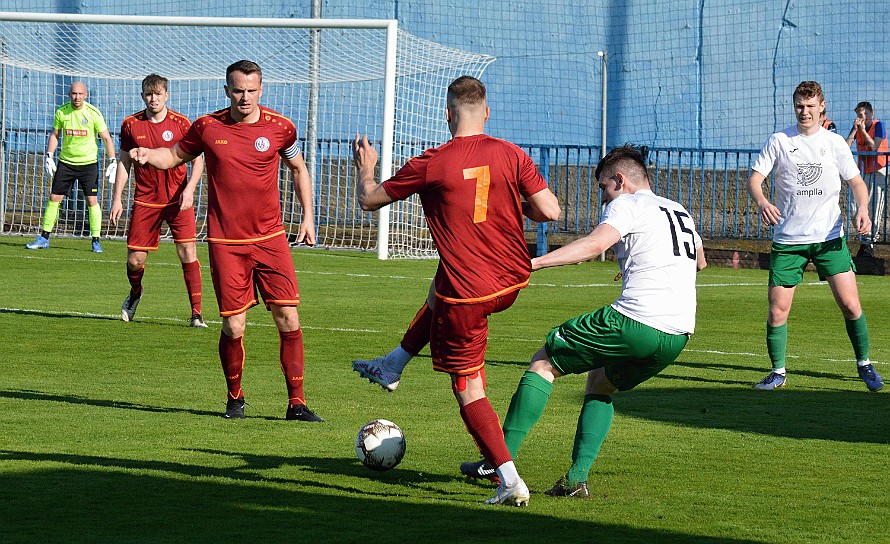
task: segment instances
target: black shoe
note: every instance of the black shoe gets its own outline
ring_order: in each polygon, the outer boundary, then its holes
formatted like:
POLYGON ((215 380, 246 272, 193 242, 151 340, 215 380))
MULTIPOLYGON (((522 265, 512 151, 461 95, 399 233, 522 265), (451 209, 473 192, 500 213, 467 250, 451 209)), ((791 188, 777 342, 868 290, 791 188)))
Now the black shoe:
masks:
POLYGON ((285 417, 286 420, 297 420, 309 422, 324 422, 324 420, 311 411, 306 405, 298 404, 287 409, 285 417))
POLYGON ((226 407, 226 411, 223 417, 227 419, 245 419, 244 411, 245 401, 244 397, 240 398, 234 399, 230 398, 227 402, 226 407))
POLYGON ((566 477, 561 477, 552 488, 543 493, 547 495, 557 497, 567 497, 581 499, 589 499, 590 497, 588 488, 586 482, 582 482, 575 484, 570 484, 566 477))
POLYGON ((460 466, 461 473, 470 478, 479 479, 487 479, 500 485, 500 480, 494 467, 484 459, 481 460, 476 462, 463 462, 460 466))
POLYGON ((857 253, 857 258, 874 258, 873 244, 862 243, 860 246, 857 253))

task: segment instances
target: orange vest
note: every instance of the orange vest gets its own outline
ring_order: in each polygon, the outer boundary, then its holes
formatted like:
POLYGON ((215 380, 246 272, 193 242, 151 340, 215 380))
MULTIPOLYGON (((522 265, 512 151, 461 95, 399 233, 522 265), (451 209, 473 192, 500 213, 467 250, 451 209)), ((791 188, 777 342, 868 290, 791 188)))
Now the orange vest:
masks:
MULTIPOLYGON (((884 155, 860 157, 860 162, 862 166, 862 174, 874 173, 877 169, 881 169, 885 167, 887 163, 887 154, 884 155), (876 160, 877 158, 877 168, 875 164, 876 160)), ((866 139, 857 130, 856 135, 857 151, 871 151, 866 139)), ((876 151, 879 153, 888 153, 888 139, 885 135, 876 151)), ((869 136, 874 139, 876 126, 879 120, 873 119, 871 126, 867 131, 869 136)))

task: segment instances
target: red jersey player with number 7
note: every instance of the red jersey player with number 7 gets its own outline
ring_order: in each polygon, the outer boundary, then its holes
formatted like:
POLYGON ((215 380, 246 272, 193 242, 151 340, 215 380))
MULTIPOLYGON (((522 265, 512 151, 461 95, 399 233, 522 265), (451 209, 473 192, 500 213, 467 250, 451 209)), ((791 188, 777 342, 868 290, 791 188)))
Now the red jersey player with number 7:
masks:
POLYGON ((132 160, 162 169, 172 168, 204 153, 208 179, 208 236, 211 273, 222 320, 219 353, 228 388, 226 418, 243 419, 245 401, 241 385, 245 354, 242 341, 246 326, 246 311, 257 303, 257 290, 271 312, 280 336, 280 360, 289 396, 285 419, 315 422, 323 421, 306 406, 303 392, 304 348, 298 313, 299 293, 292 257, 282 220, 278 179, 279 164, 282 159, 292 173, 294 188, 304 215, 296 241, 314 245, 315 235, 311 181, 299 147, 295 125, 290 119, 259 104, 262 93, 262 71, 255 62, 241 60, 227 67, 225 91, 231 103, 228 108, 198 118, 182 139, 172 148, 139 148, 129 151, 132 160))
POLYGON ((373 177, 378 154, 365 137, 354 141, 353 150, 357 171, 358 197, 363 210, 375 210, 394 201, 419 194, 428 225, 441 257, 434 283, 436 296, 431 318, 430 347, 434 369, 449 374, 462 419, 486 459, 496 468, 502 484, 487 503, 522 506, 528 502, 529 492, 514 465, 505 445, 498 418, 486 396, 484 366, 489 314, 506 310, 516 300, 519 290, 527 285, 532 267, 523 231, 524 215, 536 221, 556 220, 560 213, 558 202, 526 153, 511 143, 484 135, 484 126, 489 117, 484 84, 474 78, 463 75, 448 86, 446 116, 453 139, 411 160, 388 180, 378 185, 373 177))

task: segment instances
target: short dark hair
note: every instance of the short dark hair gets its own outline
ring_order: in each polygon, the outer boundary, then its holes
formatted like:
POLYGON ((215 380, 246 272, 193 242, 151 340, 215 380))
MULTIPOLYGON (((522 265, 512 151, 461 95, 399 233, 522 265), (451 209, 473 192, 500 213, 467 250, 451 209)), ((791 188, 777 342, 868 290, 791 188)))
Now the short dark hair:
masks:
POLYGON ((160 89, 164 91, 168 91, 168 79, 157 74, 153 73, 145 77, 142 81, 142 92, 144 93, 160 89))
POLYGON ((870 102, 866 101, 862 101, 858 103, 854 109, 854 112, 858 112, 860 110, 865 110, 865 111, 873 113, 873 108, 870 102))
POLYGON ((823 91, 821 85, 815 81, 802 81, 796 88, 792 96, 793 100, 797 95, 805 99, 809 99, 814 97, 818 98, 820 102, 824 102, 825 100, 823 91))
POLYGON ((230 75, 234 72, 240 72, 246 75, 257 73, 261 84, 262 82, 262 70, 258 64, 252 61, 246 60, 240 60, 228 66, 226 72, 226 80, 227 84, 231 84, 231 80, 230 75))
POLYGON ((460 105, 464 104, 468 105, 483 104, 486 102, 486 89, 483 83, 475 77, 463 75, 457 78, 448 86, 447 95, 448 106, 460 105))
POLYGON ((595 176, 597 180, 601 180, 601 175, 607 174, 612 175, 618 170, 627 171, 638 170, 638 174, 643 176, 648 184, 649 180, 648 170, 645 159, 641 151, 642 148, 649 152, 647 147, 638 148, 630 144, 625 145, 613 149, 599 161, 595 171, 595 176))

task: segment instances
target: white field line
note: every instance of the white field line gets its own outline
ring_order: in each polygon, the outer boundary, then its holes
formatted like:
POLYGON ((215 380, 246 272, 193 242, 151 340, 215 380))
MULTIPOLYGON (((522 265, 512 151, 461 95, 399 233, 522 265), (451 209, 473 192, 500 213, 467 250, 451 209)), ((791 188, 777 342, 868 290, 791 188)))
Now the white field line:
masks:
MULTIPOLYGON (((120 319, 120 314, 104 314, 87 312, 69 311, 52 312, 38 309, 0 307, 0 313, 48 314, 62 316, 68 316, 109 319, 120 319)), ((384 332, 379 330, 373 329, 344 328, 338 327, 316 327, 303 325, 301 328, 308 330, 320 330, 341 332, 370 333, 374 334, 384 332)), ((139 321, 152 322, 172 322, 186 324, 187 320, 180 318, 160 317, 146 316, 141 313, 138 317, 139 321)), ((276 325, 271 320, 264 322, 256 322, 248 321, 248 325, 260 327, 273 327, 276 325)), ((205 323, 221 325, 221 320, 215 320, 205 319, 205 323)))
MULTIPOLYGON (((361 277, 385 279, 414 280, 432 281, 432 277, 424 276, 386 275, 362 273, 350 273, 331 271, 310 271, 297 269, 298 275, 340 276, 347 277, 361 277)), ((91 258, 64 258, 36 255, 30 252, 20 255, 2 255, 1 257, 17 259, 64 262, 86 262, 120 264, 120 260, 115 260, 91 258)), ((546 283, 532 281, 529 286, 536 287, 567 288, 609 288, 620 286, 620 282, 616 281, 604 283, 579 283, 575 284, 557 283, 546 283)), ((718 283, 699 283, 696 287, 727 287, 766 286, 766 282, 722 282, 718 283)), ((149 259, 146 266, 150 268, 154 266, 163 267, 181 267, 180 263, 161 262, 155 263, 149 259)), ((801 285, 828 285, 826 281, 804 283, 801 285)), ((324 255, 324 258, 335 258, 339 255, 324 255)), ((209 270, 209 265, 203 264, 202 269, 209 270)))

